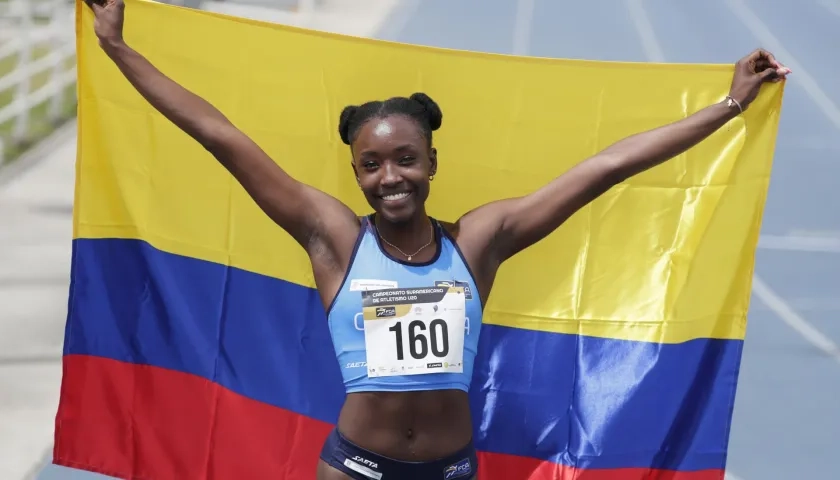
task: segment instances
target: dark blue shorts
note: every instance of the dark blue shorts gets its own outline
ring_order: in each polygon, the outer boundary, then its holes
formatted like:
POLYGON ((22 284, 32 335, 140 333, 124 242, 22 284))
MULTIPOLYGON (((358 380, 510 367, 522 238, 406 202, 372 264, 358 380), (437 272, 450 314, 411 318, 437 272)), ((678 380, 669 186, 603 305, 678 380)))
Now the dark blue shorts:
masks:
POLYGON ((335 428, 325 442, 320 458, 331 466, 348 475, 355 480, 469 480, 477 477, 477 456, 475 446, 471 443, 459 451, 442 459, 426 462, 405 462, 378 455, 355 445, 340 434, 335 428))

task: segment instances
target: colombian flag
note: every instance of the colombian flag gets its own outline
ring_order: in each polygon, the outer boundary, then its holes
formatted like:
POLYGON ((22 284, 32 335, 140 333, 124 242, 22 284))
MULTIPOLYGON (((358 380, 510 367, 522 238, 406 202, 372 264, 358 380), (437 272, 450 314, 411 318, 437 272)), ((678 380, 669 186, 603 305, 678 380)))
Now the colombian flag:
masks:
MULTIPOLYGON (((77 3, 79 124, 71 290, 65 340, 63 380, 55 433, 54 463, 124 478, 160 480, 223 479, 312 480, 321 445, 336 419, 345 394, 321 305, 305 252, 259 210, 238 184, 206 151, 153 110, 99 49, 90 10, 77 3)), ((783 84, 770 84, 746 113, 682 156, 620 184, 577 213, 553 235, 503 265, 487 306, 471 393, 482 480, 710 480, 723 478, 757 242, 782 102, 783 84)), ((293 176, 339 198, 360 214, 369 212, 350 171, 350 152, 337 136, 338 116, 344 105, 423 91, 441 103, 444 125, 436 135, 440 166, 428 205, 432 216, 449 221, 482 203, 532 192, 586 157, 631 134, 672 122, 724 98, 733 72, 731 65, 642 64, 526 58, 429 48, 348 37, 250 21, 139 0, 127 0, 126 41, 172 78, 216 105, 293 176)))

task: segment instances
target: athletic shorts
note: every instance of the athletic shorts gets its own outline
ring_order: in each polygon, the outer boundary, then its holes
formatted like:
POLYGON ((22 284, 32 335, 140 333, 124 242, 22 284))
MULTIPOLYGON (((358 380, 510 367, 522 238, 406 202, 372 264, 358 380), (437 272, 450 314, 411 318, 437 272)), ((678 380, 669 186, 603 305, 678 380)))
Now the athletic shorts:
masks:
POLYGON ((461 450, 442 459, 426 462, 404 462, 379 455, 359 447, 348 440, 334 429, 325 442, 320 458, 328 464, 356 480, 471 480, 477 477, 477 453, 472 442, 461 450))

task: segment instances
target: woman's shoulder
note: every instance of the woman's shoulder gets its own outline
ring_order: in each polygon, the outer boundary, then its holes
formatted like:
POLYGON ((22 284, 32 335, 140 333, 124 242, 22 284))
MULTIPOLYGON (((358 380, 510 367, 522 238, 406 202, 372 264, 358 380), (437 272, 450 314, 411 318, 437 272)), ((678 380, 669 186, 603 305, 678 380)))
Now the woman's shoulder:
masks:
POLYGON ((457 238, 458 230, 459 232, 459 227, 457 223, 442 220, 435 218, 435 220, 438 224, 447 234, 453 238, 457 238))

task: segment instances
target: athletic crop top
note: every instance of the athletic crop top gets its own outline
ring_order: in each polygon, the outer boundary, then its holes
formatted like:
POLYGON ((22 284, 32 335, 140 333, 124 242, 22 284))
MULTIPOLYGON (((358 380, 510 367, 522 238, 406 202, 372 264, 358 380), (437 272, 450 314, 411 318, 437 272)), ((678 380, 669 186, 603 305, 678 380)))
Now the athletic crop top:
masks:
POLYGON ((385 251, 372 223, 372 217, 362 217, 361 228, 346 276, 335 298, 327 311, 328 324, 347 393, 366 391, 408 391, 450 389, 469 390, 482 320, 482 307, 474 279, 453 238, 436 220, 431 219, 439 247, 432 260, 419 264, 411 264, 395 258, 385 251))

